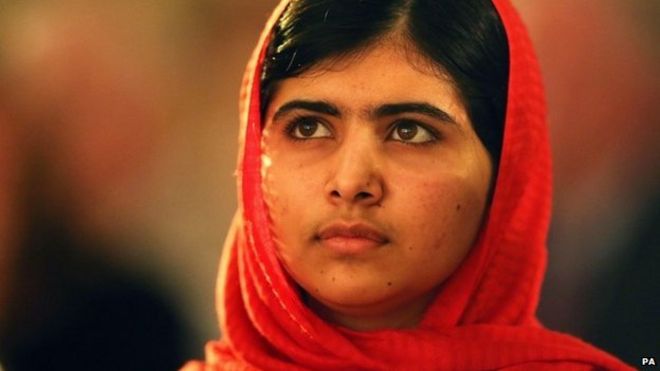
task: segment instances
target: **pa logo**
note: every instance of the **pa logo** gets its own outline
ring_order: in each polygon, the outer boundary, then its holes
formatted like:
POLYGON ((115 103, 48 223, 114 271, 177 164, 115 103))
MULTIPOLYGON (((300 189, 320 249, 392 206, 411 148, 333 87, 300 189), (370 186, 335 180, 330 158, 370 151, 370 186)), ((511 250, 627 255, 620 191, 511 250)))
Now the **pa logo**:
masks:
POLYGON ((656 366, 656 362, 654 358, 655 357, 642 357, 641 360, 641 365, 644 366, 656 366))

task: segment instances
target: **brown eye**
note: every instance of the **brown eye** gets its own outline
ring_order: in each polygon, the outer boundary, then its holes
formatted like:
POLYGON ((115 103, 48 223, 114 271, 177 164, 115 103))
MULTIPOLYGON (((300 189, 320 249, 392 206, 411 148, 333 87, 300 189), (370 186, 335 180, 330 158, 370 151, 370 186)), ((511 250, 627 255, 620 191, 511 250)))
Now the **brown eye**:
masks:
POLYGON ((298 131, 302 137, 309 137, 313 135, 317 130, 319 126, 317 122, 310 121, 306 121, 301 123, 298 125, 298 131))
POLYGON ((317 120, 313 118, 300 118, 295 121, 290 125, 289 132, 292 137, 299 139, 304 139, 319 138, 330 137, 331 133, 326 126, 317 120))
POLYGON ((418 131, 417 126, 417 125, 410 123, 400 123, 395 129, 396 133, 400 139, 401 140, 405 141, 409 141, 415 137, 418 131))
POLYGON ((390 139, 406 143, 418 144, 430 142, 436 140, 437 136, 421 125, 411 121, 402 121, 395 125, 390 135, 390 139))

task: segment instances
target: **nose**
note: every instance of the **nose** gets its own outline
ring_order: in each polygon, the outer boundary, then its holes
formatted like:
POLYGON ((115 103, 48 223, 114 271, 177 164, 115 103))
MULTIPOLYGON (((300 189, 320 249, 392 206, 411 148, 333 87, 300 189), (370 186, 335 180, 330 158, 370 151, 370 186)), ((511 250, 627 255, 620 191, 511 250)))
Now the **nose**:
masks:
POLYGON ((377 159, 376 150, 366 139, 343 143, 336 153, 332 171, 325 188, 326 197, 333 205, 360 205, 364 207, 381 204, 384 192, 384 183, 377 159))

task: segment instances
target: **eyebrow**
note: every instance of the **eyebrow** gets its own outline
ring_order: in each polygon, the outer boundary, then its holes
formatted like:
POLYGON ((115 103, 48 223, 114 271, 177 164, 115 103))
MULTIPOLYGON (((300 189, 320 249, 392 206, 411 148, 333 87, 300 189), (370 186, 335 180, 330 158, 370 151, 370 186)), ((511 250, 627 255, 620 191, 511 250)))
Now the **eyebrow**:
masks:
POLYGON ((341 117, 341 114, 337 106, 325 101, 294 100, 288 102, 280 107, 276 112, 273 117, 274 121, 291 111, 298 109, 301 109, 337 117, 341 117))
MULTIPOLYGON (((423 102, 405 102, 399 103, 386 104, 379 106, 373 111, 372 116, 378 118, 406 113, 415 113, 427 116, 451 124, 457 124, 457 121, 449 114, 445 111, 433 105, 423 102)), ((301 109, 305 110, 337 117, 341 117, 341 113, 337 106, 326 101, 292 100, 281 106, 275 113, 273 117, 274 121, 280 118, 289 112, 294 110, 301 109)))
POLYGON ((373 116, 380 118, 380 117, 391 116, 406 113, 415 113, 431 117, 444 122, 452 124, 457 124, 456 120, 449 114, 445 111, 428 103, 420 102, 404 102, 406 103, 386 104, 378 107, 373 116))

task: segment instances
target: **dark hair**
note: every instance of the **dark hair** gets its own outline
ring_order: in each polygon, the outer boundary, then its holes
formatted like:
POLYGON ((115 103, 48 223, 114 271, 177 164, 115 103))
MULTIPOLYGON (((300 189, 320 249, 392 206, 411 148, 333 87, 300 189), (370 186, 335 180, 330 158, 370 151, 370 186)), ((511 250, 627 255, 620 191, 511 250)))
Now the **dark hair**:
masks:
POLYGON ((496 170, 501 149, 506 101, 508 74, 508 47, 504 30, 496 10, 489 0, 292 0, 275 26, 265 59, 262 77, 262 113, 267 106, 278 81, 299 75, 324 60, 349 55, 365 48, 393 33, 402 36, 419 50, 421 54, 441 70, 451 76, 461 95, 476 133, 492 157, 496 170))

